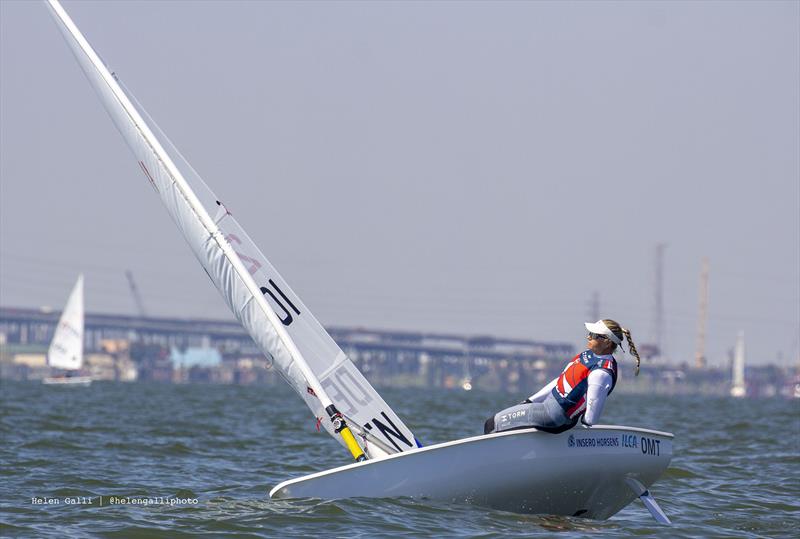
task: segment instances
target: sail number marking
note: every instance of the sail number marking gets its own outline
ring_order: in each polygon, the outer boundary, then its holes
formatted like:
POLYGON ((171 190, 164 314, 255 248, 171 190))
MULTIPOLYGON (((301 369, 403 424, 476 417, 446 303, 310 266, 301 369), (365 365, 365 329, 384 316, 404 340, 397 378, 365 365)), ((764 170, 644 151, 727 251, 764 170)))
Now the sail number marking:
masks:
POLYGON ((345 415, 354 416, 359 409, 355 406, 365 407, 373 400, 371 396, 361 385, 351 372, 347 369, 347 365, 342 365, 320 382, 327 393, 345 415))
MULTIPOLYGON (((362 410, 375 400, 369 392, 365 390, 356 377, 349 369, 349 365, 343 364, 323 380, 321 380, 321 384, 329 396, 346 416, 354 417, 360 408, 362 410)), ((379 432, 386 441, 390 443, 400 452, 406 449, 415 447, 414 443, 405 436, 403 432, 384 411, 380 411, 380 417, 374 417, 362 426, 376 436, 379 432), (398 443, 399 441, 407 447, 403 448, 398 443)))
MULTIPOLYGON (((281 313, 278 309, 274 309, 276 314, 285 326, 289 326, 294 320, 292 313, 299 316, 301 312, 276 283, 272 279, 268 279, 269 288, 261 285, 260 290, 265 296, 269 296, 276 305, 280 308, 281 313)), ((258 260, 233 250, 246 266, 249 273, 254 276, 257 271, 263 266, 258 260)), ((232 233, 226 235, 225 238, 229 243, 234 244, 241 245, 241 239, 236 235, 232 233)))
MULTIPOLYGON (((395 441, 401 441, 409 448, 415 447, 413 443, 409 440, 387 415, 385 412, 381 411, 381 415, 386 423, 383 422, 377 418, 373 418, 372 422, 377 428, 386 440, 387 440, 400 452, 404 451, 395 441), (387 426, 391 424, 391 428, 387 426)), ((363 426, 372 432, 372 426, 368 423, 363 426)))
MULTIPOLYGON (((357 405, 362 409, 367 406, 374 400, 369 392, 365 390, 354 375, 348 370, 346 365, 343 365, 320 382, 326 392, 341 409, 345 415, 354 416, 358 410, 357 405)), ((380 418, 376 417, 364 424, 364 428, 377 435, 376 430, 400 452, 408 448, 414 448, 415 444, 405 436, 402 431, 384 411, 380 411, 380 418), (407 448, 402 448, 397 442, 402 442, 407 448)), ((285 326, 291 325, 294 320, 293 314, 298 316, 302 313, 272 278, 268 280, 268 286, 260 286, 260 291, 271 299, 273 304, 279 306, 274 311, 285 326)), ((245 265, 249 273, 253 275, 261 269, 263 265, 260 261, 239 252, 233 249, 245 265)), ((242 245, 242 241, 235 233, 225 234, 225 239, 233 245, 242 245)))
MULTIPOLYGON (((262 286, 260 290, 262 294, 269 295, 273 300, 284 312, 286 316, 283 317, 276 311, 281 321, 285 326, 289 326, 293 321, 293 317, 289 310, 275 295, 270 289, 262 286)), ((269 279, 269 283, 290 307, 295 314, 300 315, 300 311, 287 297, 272 279, 269 279)))

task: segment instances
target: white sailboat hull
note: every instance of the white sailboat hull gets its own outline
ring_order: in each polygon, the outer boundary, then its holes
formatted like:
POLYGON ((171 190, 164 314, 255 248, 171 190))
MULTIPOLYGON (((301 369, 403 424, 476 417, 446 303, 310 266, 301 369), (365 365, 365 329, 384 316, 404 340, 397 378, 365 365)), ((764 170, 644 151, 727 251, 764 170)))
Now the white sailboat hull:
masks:
POLYGON ((286 481, 271 489, 270 498, 289 498, 306 497, 324 499, 356 497, 390 497, 405 496, 474 504, 513 512, 578 516, 596 519, 609 518, 642 494, 662 475, 671 460, 673 434, 623 426, 596 426, 591 428, 575 428, 561 434, 552 434, 532 429, 520 430, 470 438, 435 445, 381 459, 357 463, 286 481))
POLYGON ((72 377, 48 377, 43 379, 43 384, 50 385, 82 386, 87 386, 91 384, 92 378, 88 376, 76 376, 72 377))

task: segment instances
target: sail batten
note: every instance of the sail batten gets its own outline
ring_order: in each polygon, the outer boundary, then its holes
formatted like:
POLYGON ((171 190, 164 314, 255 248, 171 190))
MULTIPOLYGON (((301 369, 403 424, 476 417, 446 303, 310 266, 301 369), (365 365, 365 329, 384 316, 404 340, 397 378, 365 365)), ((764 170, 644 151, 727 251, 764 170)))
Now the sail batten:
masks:
MULTIPOLYGON (((123 137, 135 155, 143 172, 159 196, 200 263, 234 314, 266 356, 272 359, 279 372, 303 399, 318 419, 331 415, 331 405, 349 417, 362 433, 362 446, 366 446, 368 437, 363 426, 387 417, 399 433, 398 439, 414 440, 412 433, 388 406, 281 277, 227 209, 161 131, 131 94, 120 85, 116 76, 111 74, 57 1, 46 0, 72 51, 123 137)), ((352 447, 337 435, 331 422, 324 421, 325 429, 352 451, 352 447)), ((397 447, 391 436, 386 436, 386 447, 397 447)), ((386 455, 387 451, 374 450, 369 457, 386 455)), ((415 445, 409 442, 397 451, 414 449, 415 445)))

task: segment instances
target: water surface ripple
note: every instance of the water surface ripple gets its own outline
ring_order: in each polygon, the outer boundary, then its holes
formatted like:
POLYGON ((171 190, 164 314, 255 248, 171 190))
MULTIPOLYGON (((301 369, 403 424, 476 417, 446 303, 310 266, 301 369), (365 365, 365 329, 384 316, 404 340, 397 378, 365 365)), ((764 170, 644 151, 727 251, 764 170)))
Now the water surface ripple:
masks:
MULTIPOLYGON (((777 399, 750 400, 615 395, 609 400, 603 421, 675 432, 675 458, 663 478, 651 490, 675 524, 668 529, 656 524, 638 500, 607 521, 549 516, 520 515, 465 505, 409 499, 268 500, 268 489, 286 479, 350 462, 344 450, 325 434, 316 431, 314 418, 287 386, 267 387, 97 383, 88 388, 58 388, 37 383, 2 381, 0 412, 0 536, 7 537, 228 537, 470 537, 495 538, 557 535, 562 537, 656 535, 667 537, 793 537, 800 524, 800 402, 777 399), (197 499, 197 504, 121 505, 108 503, 111 497, 139 497, 181 501, 197 499), (93 505, 46 505, 31 503, 33 498, 88 499, 93 505)), ((485 417, 518 399, 501 393, 384 389, 383 396, 426 444, 479 434, 485 417)))

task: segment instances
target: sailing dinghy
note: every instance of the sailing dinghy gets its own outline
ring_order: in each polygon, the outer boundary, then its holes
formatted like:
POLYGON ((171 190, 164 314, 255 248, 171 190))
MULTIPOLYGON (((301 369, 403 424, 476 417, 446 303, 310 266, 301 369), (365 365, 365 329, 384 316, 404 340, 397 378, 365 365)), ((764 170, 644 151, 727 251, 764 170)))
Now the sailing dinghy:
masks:
POLYGON ((465 502, 527 513, 546 513, 606 519, 639 496, 661 522, 668 521, 646 490, 667 468, 672 454, 672 434, 626 427, 598 427, 555 435, 532 429, 468 438, 422 448, 407 425, 394 412, 348 358, 238 224, 221 200, 214 194, 105 65, 57 0, 44 0, 81 67, 138 161, 138 166, 159 197, 206 272, 238 320, 284 378, 310 408, 320 424, 351 453, 356 463, 284 482, 270 492, 272 498, 299 497, 326 498, 408 496, 465 502))
POLYGON ((47 355, 47 365, 53 369, 66 371, 64 375, 43 378, 43 384, 54 385, 85 386, 91 384, 92 378, 88 376, 76 376, 72 373, 78 372, 83 366, 84 307, 83 296, 83 275, 80 275, 70 294, 69 298, 57 324, 47 355))

